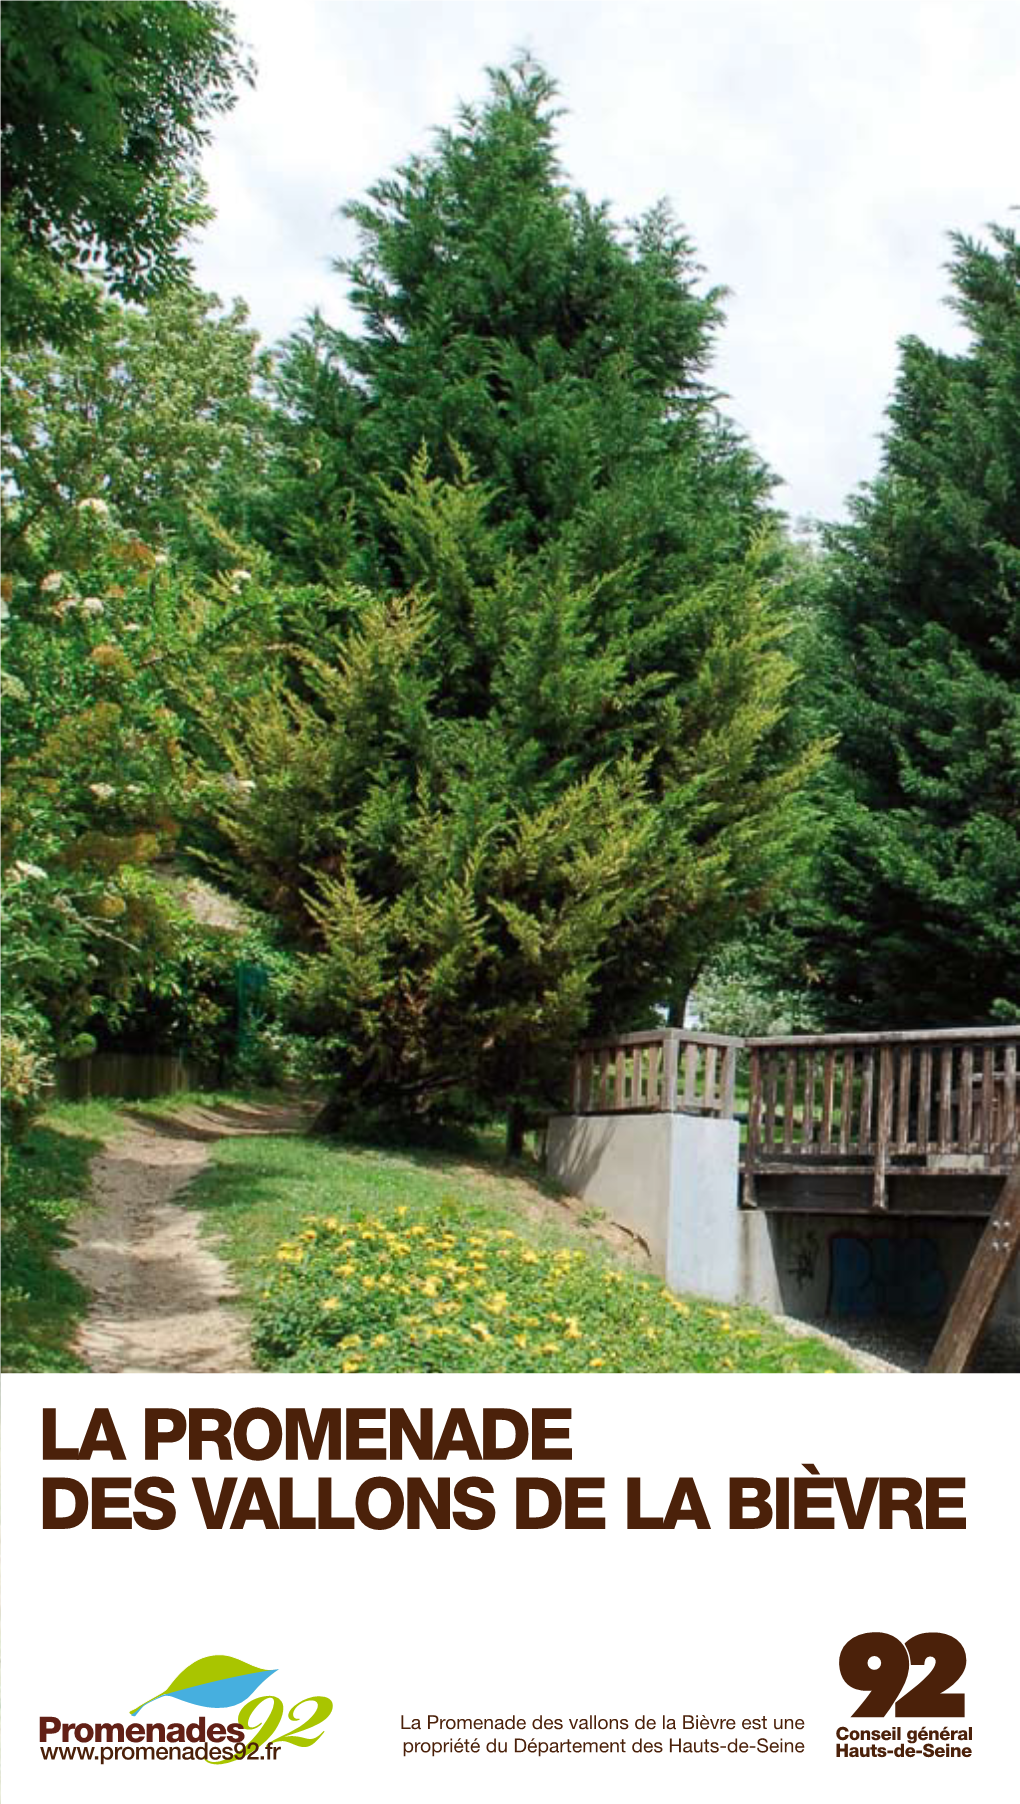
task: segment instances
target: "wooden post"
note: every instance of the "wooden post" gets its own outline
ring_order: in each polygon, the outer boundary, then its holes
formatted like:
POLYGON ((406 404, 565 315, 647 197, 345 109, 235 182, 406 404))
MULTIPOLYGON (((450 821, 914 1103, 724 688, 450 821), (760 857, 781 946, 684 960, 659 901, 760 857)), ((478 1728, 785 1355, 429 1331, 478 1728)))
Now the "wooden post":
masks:
POLYGON ((677 1107, 678 1065, 679 1034, 677 1029, 667 1029, 664 1034, 663 1049, 663 1073, 661 1109, 668 1112, 675 1112, 677 1107))
POLYGON ((649 1046, 647 1092, 647 1105, 651 1110, 660 1108, 659 1093, 659 1085, 661 1054, 661 1044, 654 1042, 649 1046))
POLYGON ((966 1369, 1020 1248, 1020 1164, 1017 1164, 1006 1181, 949 1312, 927 1367, 928 1372, 961 1372, 966 1369))
POLYGON ((876 1129, 872 1204, 873 1208, 883 1210, 887 1207, 886 1175, 889 1145, 893 1126, 895 1071, 892 1048, 882 1045, 880 1056, 878 1111, 876 1129))
POLYGON ((725 1048, 722 1065, 720 1115, 724 1119, 732 1119, 734 1111, 737 1059, 737 1047, 732 1045, 725 1048))
POLYGON ((762 1055, 759 1048, 753 1046, 750 1050, 750 1084, 748 1134, 745 1161, 743 1200, 747 1207, 757 1206, 755 1164, 759 1143, 762 1097, 762 1055))
POLYGON ((706 1113, 719 1113, 719 1105, 716 1098, 716 1074, 718 1059, 718 1052, 715 1046, 707 1046, 705 1050, 703 1109, 706 1113))

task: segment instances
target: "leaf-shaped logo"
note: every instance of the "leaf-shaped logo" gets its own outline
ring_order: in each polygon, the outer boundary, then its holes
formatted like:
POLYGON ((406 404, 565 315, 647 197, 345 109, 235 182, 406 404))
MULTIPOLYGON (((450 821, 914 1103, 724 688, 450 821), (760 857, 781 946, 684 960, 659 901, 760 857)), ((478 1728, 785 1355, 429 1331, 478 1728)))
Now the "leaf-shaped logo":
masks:
POLYGON ((203 1707, 214 1708, 230 1707, 248 1698, 276 1669, 261 1669, 228 1656, 203 1657, 185 1668, 164 1691, 158 1693, 130 1711, 133 1717, 149 1703, 164 1697, 175 1697, 203 1707))

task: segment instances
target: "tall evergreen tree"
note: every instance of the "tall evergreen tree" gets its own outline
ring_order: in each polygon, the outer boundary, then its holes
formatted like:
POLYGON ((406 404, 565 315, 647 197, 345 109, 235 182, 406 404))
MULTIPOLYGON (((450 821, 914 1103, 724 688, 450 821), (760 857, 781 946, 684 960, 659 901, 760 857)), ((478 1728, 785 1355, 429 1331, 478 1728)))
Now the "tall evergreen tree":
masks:
POLYGON ((352 572, 404 581, 406 571, 379 497, 378 480, 398 481, 424 446, 433 475, 453 479, 462 454, 492 491, 492 508, 507 547, 519 554, 566 543, 586 578, 627 569, 628 587, 651 617, 659 597, 699 583, 746 550, 760 527, 772 479, 717 408, 706 378, 721 313, 722 290, 702 291, 692 246, 664 203, 622 232, 607 211, 568 189, 557 158, 555 88, 546 73, 525 59, 508 71, 494 71, 486 104, 462 108, 456 128, 438 133, 432 155, 416 157, 344 210, 359 232, 360 251, 340 268, 361 321, 357 335, 330 329, 320 317, 291 343, 279 379, 284 422, 275 517, 304 576, 352 572))
POLYGON ((436 1104, 457 1088, 489 1103, 555 1099, 569 1046, 586 1025, 634 1027, 659 1003, 679 1008, 704 954, 742 911, 762 905, 790 874, 804 831, 799 792, 810 753, 791 724, 785 605, 767 472, 723 418, 705 381, 721 297, 700 292, 691 248, 663 207, 626 232, 566 185, 556 158, 552 83, 529 61, 492 76, 490 98, 351 210, 362 247, 347 269, 363 333, 331 332, 320 319, 291 348, 280 379, 286 419, 273 499, 277 552, 333 592, 312 643, 282 674, 273 700, 227 724, 238 781, 220 811, 241 880, 313 949, 304 996, 314 1025, 335 1044, 337 1077, 355 1094, 436 1104))
POLYGON ((904 340, 879 477, 854 501, 849 525, 831 534, 831 560, 821 639, 829 721, 841 740, 830 792, 832 829, 822 861, 810 955, 832 1018, 872 1026, 977 1023, 1020 1016, 1020 247, 1012 230, 996 229, 987 244, 954 237, 952 303, 970 331, 970 344, 958 355, 939 351, 913 338, 904 340))

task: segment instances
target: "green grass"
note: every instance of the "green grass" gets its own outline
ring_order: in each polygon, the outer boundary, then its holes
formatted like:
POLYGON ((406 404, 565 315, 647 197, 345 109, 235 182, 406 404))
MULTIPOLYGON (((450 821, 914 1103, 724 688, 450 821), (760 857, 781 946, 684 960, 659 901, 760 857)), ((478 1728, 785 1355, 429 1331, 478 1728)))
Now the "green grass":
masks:
POLYGON ((255 1359, 262 1369, 313 1371, 852 1371, 854 1367, 821 1341, 793 1336, 761 1312, 671 1296, 659 1281, 612 1250, 593 1211, 566 1210, 550 1186, 480 1155, 412 1153, 291 1136, 222 1141, 188 1194, 233 1270, 253 1322, 255 1359))
POLYGON ((119 1127, 115 1105, 93 1102, 53 1105, 23 1139, 8 1147, 4 1179, 3 1214, 2 1361, 5 1370, 36 1371, 75 1371, 85 1369, 70 1350, 74 1332, 87 1307, 88 1297, 74 1278, 57 1264, 55 1254, 67 1241, 67 1224, 87 1195, 89 1162, 119 1127))

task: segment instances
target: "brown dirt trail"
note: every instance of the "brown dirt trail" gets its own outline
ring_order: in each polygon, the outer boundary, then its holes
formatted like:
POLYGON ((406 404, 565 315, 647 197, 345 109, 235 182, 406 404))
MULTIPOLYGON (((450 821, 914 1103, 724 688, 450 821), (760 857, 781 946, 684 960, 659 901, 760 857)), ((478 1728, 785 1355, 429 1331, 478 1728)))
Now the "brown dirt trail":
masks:
POLYGON ((62 1263, 92 1295, 90 1310, 76 1337, 75 1350, 92 1371, 213 1372, 244 1371, 251 1367, 248 1322, 232 1304, 237 1294, 228 1271, 209 1240, 200 1235, 200 1215, 179 1199, 179 1194, 207 1162, 213 1142, 237 1134, 276 1134, 297 1131, 306 1118, 300 1109, 252 1104, 222 1104, 209 1107, 192 1106, 166 1118, 131 1115, 131 1127, 92 1162, 92 1204, 74 1222, 72 1246, 61 1255, 62 1263))

